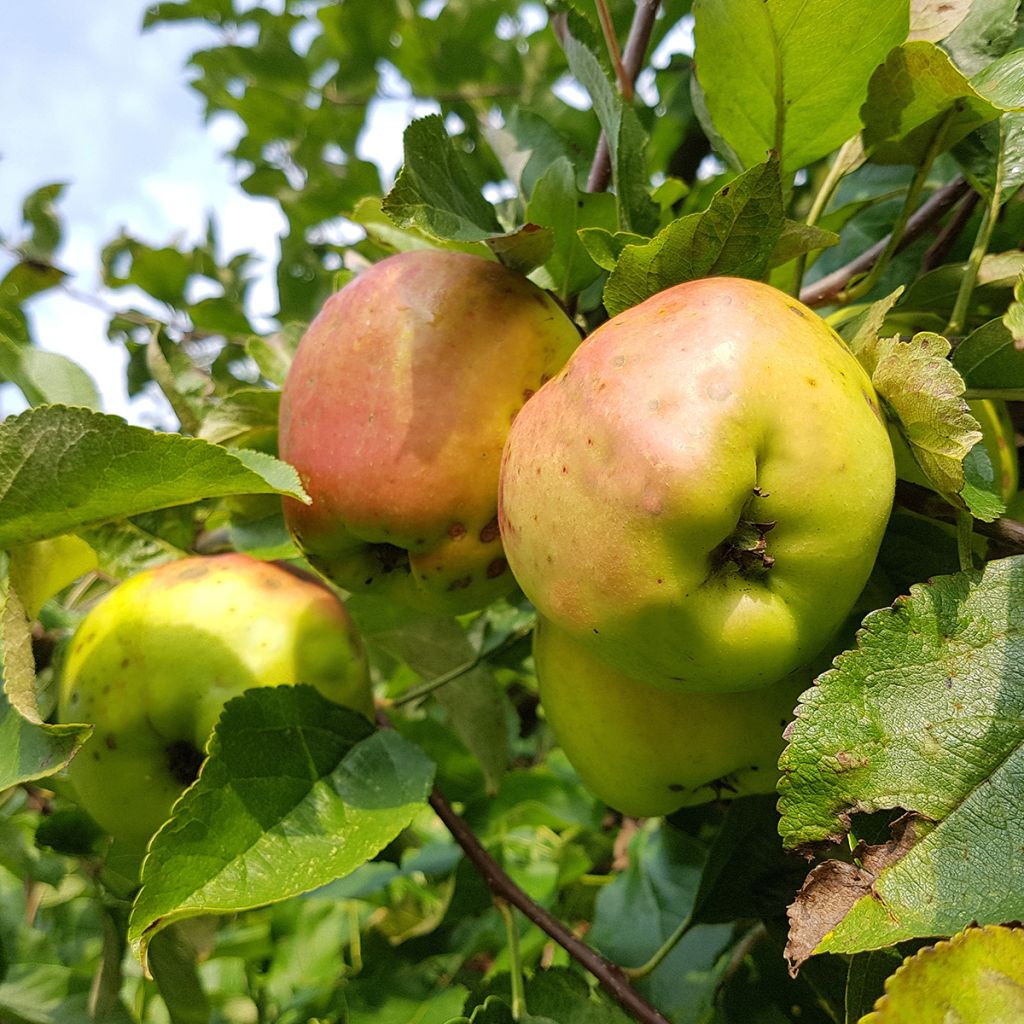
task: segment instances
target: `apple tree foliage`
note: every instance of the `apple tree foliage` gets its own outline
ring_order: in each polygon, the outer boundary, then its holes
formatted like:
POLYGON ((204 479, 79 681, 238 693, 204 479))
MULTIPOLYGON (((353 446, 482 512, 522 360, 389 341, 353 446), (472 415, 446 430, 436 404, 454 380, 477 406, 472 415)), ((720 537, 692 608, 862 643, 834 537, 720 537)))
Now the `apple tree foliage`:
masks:
POLYGON ((555 0, 547 7, 518 0, 285 0, 271 9, 239 0, 165 0, 145 10, 145 32, 186 20, 208 28, 211 45, 193 54, 185 74, 211 116, 231 116, 240 131, 229 157, 243 191, 278 204, 283 216, 272 323, 255 315, 248 295, 258 269, 251 253, 224 253, 213 210, 204 237, 168 242, 122 233, 100 253, 112 343, 128 350, 128 390, 167 400, 163 433, 104 414, 88 369, 35 345, 29 312, 34 298, 70 284, 61 264, 63 183, 45 184, 23 200, 23 224, 4 226, 0 288, 0 374, 28 408, 0 422, 3 695, 0 699, 0 1022, 42 1024, 86 1021, 621 1024, 630 1019, 691 1024, 1024 1019, 1024 792, 1024 532, 1013 426, 988 445, 964 398, 1006 401, 1019 430, 1024 378, 1024 16, 1016 0, 555 0), (281 496, 304 497, 296 472, 275 458, 279 391, 304 326, 347 276, 394 252, 434 246, 498 258, 554 294, 585 332, 671 284, 722 274, 769 281, 827 315, 868 370, 908 463, 871 581, 788 732, 777 795, 718 802, 642 822, 612 813, 582 787, 538 710, 529 641, 534 612, 520 597, 450 620, 418 616, 366 595, 348 600, 372 659, 382 727, 359 724, 305 688, 254 691, 229 703, 210 741, 206 768, 153 841, 140 876, 74 801, 61 770, 89 739, 88 725, 54 722, 55 684, 69 635, 97 596, 142 568, 189 554, 237 549, 268 560, 298 558, 281 519, 281 496), (372 112, 414 106, 396 181, 364 156, 372 112))

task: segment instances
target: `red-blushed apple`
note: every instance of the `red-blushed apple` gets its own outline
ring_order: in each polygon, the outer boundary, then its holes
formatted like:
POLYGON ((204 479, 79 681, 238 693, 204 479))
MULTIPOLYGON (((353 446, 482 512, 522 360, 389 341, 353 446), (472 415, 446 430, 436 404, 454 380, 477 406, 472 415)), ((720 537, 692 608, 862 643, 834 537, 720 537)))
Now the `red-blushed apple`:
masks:
POLYGON ((94 724, 93 733, 68 769, 81 805, 112 835, 137 846, 142 846, 167 818, 173 802, 197 774, 208 738, 226 701, 253 687, 306 683, 315 687, 327 698, 372 718, 373 706, 367 663, 359 637, 342 603, 320 583, 297 576, 285 568, 240 554, 185 558, 137 574, 115 588, 88 612, 71 641, 60 682, 59 720, 94 724))
POLYGON ((517 416, 506 445, 501 482, 501 527, 507 558, 524 593, 541 613, 597 657, 629 676, 678 691, 719 692, 768 686, 812 659, 826 644, 858 598, 873 565, 894 498, 893 452, 869 377, 838 335, 813 312, 782 292, 759 282, 721 277, 686 283, 663 291, 602 325, 517 416))
POLYGON ((501 452, 510 424, 525 402, 563 364, 579 342, 579 332, 554 300, 520 274, 480 257, 438 250, 421 250, 394 255, 367 269, 329 299, 302 339, 283 390, 280 423, 280 455, 297 469, 313 504, 285 499, 285 516, 295 542, 318 570, 347 590, 383 593, 419 610, 447 614, 475 609, 516 587, 502 550, 497 521, 497 487, 501 452))

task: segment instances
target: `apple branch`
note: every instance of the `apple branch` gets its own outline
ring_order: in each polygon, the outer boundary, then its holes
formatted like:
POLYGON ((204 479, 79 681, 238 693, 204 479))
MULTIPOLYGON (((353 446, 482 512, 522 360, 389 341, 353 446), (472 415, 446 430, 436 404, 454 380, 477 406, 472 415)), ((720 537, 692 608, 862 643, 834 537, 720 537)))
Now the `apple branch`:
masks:
MULTIPOLYGON (((805 304, 812 307, 826 305, 835 301, 854 277, 871 269, 891 245, 891 235, 884 238, 849 263, 801 290, 799 299, 805 304)), ((908 220, 893 254, 901 251, 932 228, 971 188, 963 177, 958 177, 933 193, 908 220)))
POLYGON ((494 896, 515 907, 564 949, 582 966, 591 973, 614 1000, 642 1024, 668 1024, 666 1018, 633 989, 623 971, 580 940, 563 923, 534 901, 508 876, 461 817, 453 809, 441 792, 435 787, 430 797, 430 804, 484 880, 494 896))
MULTIPOLYGON (((660 5, 660 0, 636 0, 636 8, 625 46, 622 51, 620 87, 627 102, 632 99, 632 89, 641 70, 660 5), (623 87, 623 81, 629 82, 629 93, 623 87)), ((611 177, 611 161, 608 140, 602 131, 588 178, 587 188, 588 192, 601 192, 607 190, 611 177)))
MULTIPOLYGON (((896 503, 908 510, 932 518, 956 524, 961 511, 946 502, 942 497, 929 489, 906 481, 898 480, 896 487, 896 503)), ((1004 517, 990 522, 974 520, 972 524, 973 530, 995 542, 1007 554, 1024 553, 1024 523, 1004 517)))

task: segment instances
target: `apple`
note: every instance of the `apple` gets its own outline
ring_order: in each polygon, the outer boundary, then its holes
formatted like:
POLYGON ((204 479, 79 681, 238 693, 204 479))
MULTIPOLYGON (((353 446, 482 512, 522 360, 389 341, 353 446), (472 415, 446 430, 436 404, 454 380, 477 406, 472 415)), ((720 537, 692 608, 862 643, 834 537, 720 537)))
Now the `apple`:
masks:
POLYGON ((502 550, 497 520, 497 492, 500 457, 509 426, 526 400, 564 363, 581 339, 574 325, 548 294, 505 266, 474 256, 437 249, 396 254, 367 269, 329 299, 302 339, 283 389, 280 420, 280 456, 296 467, 313 504, 285 499, 285 518, 294 539, 311 564, 344 589, 384 594, 420 611, 445 614, 475 610, 516 587, 502 550))
POLYGON ((809 309, 780 291, 756 281, 719 277, 674 286, 606 322, 583 343, 566 365, 523 409, 509 433, 501 475, 500 524, 507 558, 523 591, 542 615, 611 667, 650 684, 687 692, 723 692, 768 686, 808 662, 823 648, 848 614, 868 578, 889 516, 894 490, 893 453, 869 377, 838 335, 809 309))
POLYGON ((534 636, 534 656, 542 709, 556 738, 586 787, 609 806, 634 817, 658 816, 711 800, 774 791, 778 778, 777 762, 784 746, 783 732, 803 690, 811 685, 813 674, 806 669, 753 692, 715 693, 687 693, 667 690, 629 677, 594 656, 586 646, 549 622, 541 619, 534 636))
POLYGON ((306 682, 326 697, 372 718, 373 706, 366 657, 345 607, 322 585, 283 568, 239 553, 181 559, 137 574, 115 588, 88 612, 71 640, 61 679, 58 714, 61 721, 93 723, 95 731, 68 768, 81 805, 113 836, 141 847, 168 817, 172 804, 198 773, 206 743, 225 703, 249 688, 306 682))

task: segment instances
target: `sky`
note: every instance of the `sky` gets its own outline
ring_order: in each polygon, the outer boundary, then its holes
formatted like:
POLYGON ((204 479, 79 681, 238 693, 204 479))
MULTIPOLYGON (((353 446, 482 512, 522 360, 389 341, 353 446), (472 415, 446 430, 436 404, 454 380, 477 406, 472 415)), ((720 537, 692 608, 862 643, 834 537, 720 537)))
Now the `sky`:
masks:
MULTIPOLYGON (((124 348, 106 339, 107 308, 133 300, 130 294, 105 292, 100 281, 99 252, 123 228, 152 245, 180 238, 188 244, 203 239, 208 215, 214 212, 223 256, 246 250, 262 258, 264 271, 250 293, 255 321, 276 308, 272 275, 284 219, 274 201, 250 197, 238 187, 234 165, 222 155, 238 140, 237 121, 223 114, 204 124, 202 98, 187 85, 186 63, 191 52, 218 42, 215 31, 197 23, 171 24, 142 34, 143 0, 107 0, 90 4, 67 0, 18 0, 5 6, 3 24, 4 59, 0 63, 0 94, 5 98, 0 120, 0 237, 18 239, 23 197, 42 184, 59 181, 69 184, 60 206, 67 233, 56 262, 72 275, 71 289, 89 302, 56 290, 33 299, 28 308, 36 340, 43 348, 70 356, 90 373, 99 388, 104 410, 151 427, 175 422, 158 391, 130 402, 124 385, 124 348)), ((395 174, 401 159, 401 132, 407 122, 432 108, 410 99, 375 103, 358 155, 377 161, 387 177, 395 174)), ((0 384, 0 416, 21 410, 26 404, 14 386, 0 384)), ((665 40, 655 62, 661 65, 678 45, 665 40)), ((281 0, 265 0, 264 6, 275 10, 281 0)), ((0 273, 10 263, 0 251, 0 273)), ((389 94, 405 84, 389 82, 389 94)))
MULTIPOLYGON (((101 288, 99 249, 123 227, 149 243, 163 243, 178 236, 194 242, 205 236, 206 217, 214 210, 224 254, 246 249, 262 256, 267 273, 252 292, 256 315, 276 308, 271 276, 284 219, 274 202, 248 196, 237 186, 235 168, 221 155, 238 139, 235 121, 223 115, 204 125, 201 97, 188 87, 185 67, 189 54, 218 40, 213 31, 198 24, 170 25, 141 34, 143 0, 111 0, 83 5, 70 0, 33 0, 9 4, 4 13, 4 60, 0 62, 0 94, 5 98, 0 123, 0 235, 12 240, 20 236, 21 204, 26 194, 42 184, 61 180, 69 184, 60 206, 68 234, 56 262, 73 275, 72 289, 109 304, 122 300, 101 288)), ((88 370, 100 389, 104 409, 148 425, 167 418, 158 395, 130 404, 124 385, 125 350, 105 338, 106 314, 94 305, 54 292, 33 300, 28 311, 40 346, 69 356, 88 370)), ((400 131, 382 131, 375 137, 388 141, 377 156, 393 172, 400 156, 400 131)), ((0 388, 0 415, 25 407, 19 392, 7 384, 0 388)), ((378 118, 404 118, 404 110, 380 110, 378 118)))

